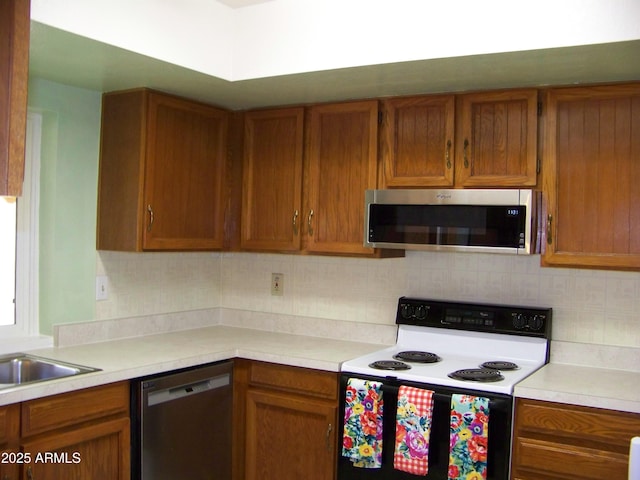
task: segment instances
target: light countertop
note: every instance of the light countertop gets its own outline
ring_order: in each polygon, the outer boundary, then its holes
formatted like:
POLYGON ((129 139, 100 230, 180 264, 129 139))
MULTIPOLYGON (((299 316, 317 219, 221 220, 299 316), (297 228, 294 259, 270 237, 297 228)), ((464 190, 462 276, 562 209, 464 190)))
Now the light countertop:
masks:
POLYGON ((565 342, 552 342, 551 351, 551 362, 518 384, 514 392, 516 397, 624 411, 636 413, 640 413, 640 349, 635 348, 606 346, 565 342))
MULTIPOLYGON (((0 406, 51 395, 238 357, 295 366, 338 372, 342 362, 386 347, 379 340, 389 341, 385 335, 373 336, 373 343, 349 341, 305 335, 297 331, 293 333, 276 332, 244 326, 217 325, 96 342, 73 344, 66 346, 37 349, 28 352, 39 356, 101 369, 97 372, 0 390, 0 406)), ((553 342, 550 363, 515 386, 514 396, 518 397, 640 413, 640 349, 553 342), (616 369, 620 364, 632 366, 630 370, 616 369)), ((357 335, 345 334, 343 338, 352 338, 357 335)))
POLYGON ((43 357, 98 368, 102 371, 0 390, 0 406, 55 394, 159 373, 237 357, 337 372, 344 361, 382 348, 380 344, 355 342, 226 326, 207 327, 75 346, 39 349, 28 352, 43 357))

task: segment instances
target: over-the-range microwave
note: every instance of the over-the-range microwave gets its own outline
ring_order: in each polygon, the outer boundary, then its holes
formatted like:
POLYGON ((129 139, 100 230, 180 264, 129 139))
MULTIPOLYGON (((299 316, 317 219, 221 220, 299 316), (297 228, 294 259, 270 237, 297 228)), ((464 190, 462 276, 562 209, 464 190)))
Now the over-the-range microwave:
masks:
POLYGON ((538 212, 542 210, 542 192, 528 189, 389 189, 385 190, 367 190, 365 196, 364 245, 368 247, 413 250, 431 250, 521 254, 540 253, 542 225, 538 225, 538 212))

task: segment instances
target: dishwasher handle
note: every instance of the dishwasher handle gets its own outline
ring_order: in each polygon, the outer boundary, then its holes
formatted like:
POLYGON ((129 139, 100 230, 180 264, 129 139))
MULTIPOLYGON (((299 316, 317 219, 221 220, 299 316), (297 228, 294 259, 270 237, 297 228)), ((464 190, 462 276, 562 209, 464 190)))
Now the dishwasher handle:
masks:
POLYGON ((149 392, 147 396, 147 406, 152 406, 173 401, 225 387, 230 385, 231 378, 230 374, 226 374, 213 377, 193 383, 149 392))

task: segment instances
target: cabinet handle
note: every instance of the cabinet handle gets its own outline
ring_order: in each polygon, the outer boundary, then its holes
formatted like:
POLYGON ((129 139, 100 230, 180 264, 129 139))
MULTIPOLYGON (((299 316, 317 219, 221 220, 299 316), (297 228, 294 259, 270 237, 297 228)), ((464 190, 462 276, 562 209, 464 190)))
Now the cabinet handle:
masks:
POLYGON ((31 466, 28 466, 27 471, 27 479, 30 480, 34 480, 34 478, 32 468, 31 466))
POLYGON ((308 233, 311 237, 313 235, 312 220, 312 216, 314 215, 314 211, 315 210, 311 209, 308 216, 308 233))
POLYGON ((154 213, 151 205, 150 204, 147 206, 147 210, 149 214, 149 221, 147 227, 147 231, 150 232, 152 228, 152 226, 154 222, 154 213))
POLYGON ((331 451, 331 441, 330 437, 332 430, 332 424, 330 423, 329 422, 328 427, 326 433, 326 447, 328 451, 331 451))
POLYGON ((463 145, 463 151, 464 167, 467 168, 469 167, 468 152, 469 143, 468 139, 465 139, 463 145))
POLYGON ((297 235, 298 233, 298 228, 297 221, 299 214, 298 210, 296 209, 293 216, 293 222, 292 220, 293 227, 293 231, 294 235, 297 235))
POLYGON ((552 241, 552 216, 550 213, 547 218, 547 244, 551 245, 552 241))
POLYGON ((450 152, 452 143, 450 139, 448 139, 446 145, 445 158, 446 162, 446 166, 449 170, 451 167, 450 152))

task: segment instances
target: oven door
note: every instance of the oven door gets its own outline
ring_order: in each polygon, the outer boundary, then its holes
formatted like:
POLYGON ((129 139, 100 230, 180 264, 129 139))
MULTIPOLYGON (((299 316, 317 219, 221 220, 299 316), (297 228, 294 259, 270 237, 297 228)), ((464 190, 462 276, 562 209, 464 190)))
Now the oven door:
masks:
POLYGON ((367 480, 371 479, 402 480, 421 478, 429 480, 448 480, 450 418, 451 408, 451 395, 455 393, 485 397, 489 399, 489 420, 487 474, 487 480, 509 480, 513 398, 507 395, 488 393, 476 390, 464 390, 418 383, 401 381, 391 377, 377 377, 355 374, 343 373, 341 377, 340 396, 340 422, 344 419, 346 383, 349 378, 375 380, 383 383, 382 391, 384 404, 383 419, 383 448, 382 467, 378 469, 369 469, 354 467, 351 461, 341 455, 342 448, 343 426, 340 427, 338 458, 337 480, 367 480), (432 423, 429 444, 429 470, 426 476, 421 477, 394 469, 393 461, 395 442, 395 433, 397 398, 400 385, 405 385, 435 391, 432 423))

